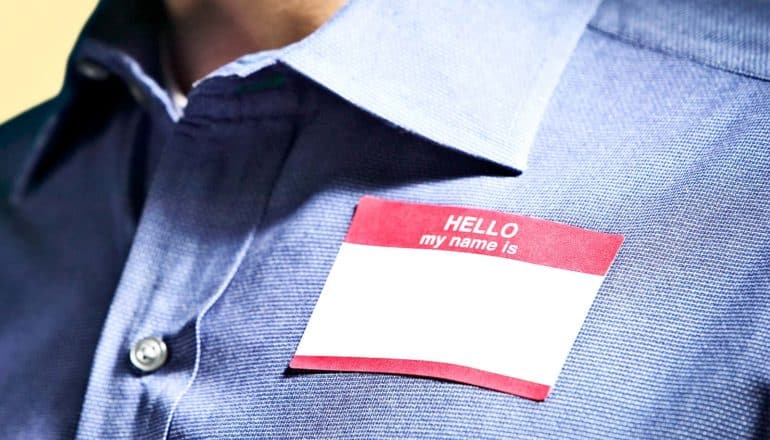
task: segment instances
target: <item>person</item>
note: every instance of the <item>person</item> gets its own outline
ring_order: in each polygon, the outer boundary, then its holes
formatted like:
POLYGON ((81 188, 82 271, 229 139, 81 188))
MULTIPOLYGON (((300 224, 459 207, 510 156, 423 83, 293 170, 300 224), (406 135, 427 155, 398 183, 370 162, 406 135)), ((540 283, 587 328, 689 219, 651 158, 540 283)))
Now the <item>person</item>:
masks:
MULTIPOLYGON (((167 0, 163 2, 101 1, 71 54, 61 94, 0 127, 0 296, 0 438, 763 438, 770 436, 770 8, 761 0, 625 0, 440 2, 305 0, 167 0), (342 261, 346 234, 372 200, 380 200, 395 235, 420 221, 425 206, 454 206, 537 219, 624 238, 608 273, 600 275, 558 368, 558 379, 543 400, 435 376, 359 370, 314 372, 290 366, 312 314, 335 312, 338 320, 351 316, 333 306, 314 310, 334 265, 337 283, 357 277, 347 264, 378 273, 382 279, 357 281, 349 307, 370 307, 385 326, 373 330, 366 319, 346 331, 350 335, 377 333, 383 340, 367 342, 373 353, 415 318, 423 323, 405 337, 437 341, 436 354, 460 345, 472 360, 494 340, 499 357, 530 365, 512 341, 540 340, 561 331, 563 321, 578 287, 568 283, 536 318, 517 332, 483 332, 466 347, 463 337, 488 321, 510 326, 532 317, 528 309, 492 307, 481 298, 539 298, 538 282, 513 277, 505 284, 488 283, 489 266, 448 268, 439 251, 425 250, 425 266, 378 264, 377 258, 342 261), (397 307, 371 302, 379 283, 416 284, 422 271, 472 286, 467 292, 411 290, 397 307), (462 294, 475 316, 442 328, 443 300, 422 301, 422 295, 462 294), (390 213, 403 206, 417 208, 409 218, 390 213)), ((538 249, 579 249, 585 244, 569 234, 558 241, 546 233, 531 242, 538 249)), ((532 346, 534 357, 550 352, 550 344, 532 346)))

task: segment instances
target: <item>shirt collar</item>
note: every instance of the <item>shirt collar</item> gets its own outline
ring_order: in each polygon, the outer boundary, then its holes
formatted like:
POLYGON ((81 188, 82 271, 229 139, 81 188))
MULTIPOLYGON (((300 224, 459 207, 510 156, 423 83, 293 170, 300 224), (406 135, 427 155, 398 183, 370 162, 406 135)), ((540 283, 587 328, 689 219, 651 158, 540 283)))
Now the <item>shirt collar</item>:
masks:
MULTIPOLYGON (((599 0, 544 0, 536 2, 492 0, 470 1, 351 0, 335 17, 309 37, 284 49, 244 56, 208 76, 247 75, 273 63, 283 62, 363 109, 440 144, 497 163, 516 172, 526 169, 527 157, 545 107, 577 41, 591 17, 590 26, 618 38, 726 70, 763 79, 770 79, 770 9, 763 0, 651 0, 605 0, 597 10, 599 0)), ((87 77, 98 80, 104 67, 131 85, 134 95, 154 95, 156 108, 178 118, 177 107, 158 83, 161 76, 157 26, 165 19, 160 3, 141 0, 102 0, 83 32, 71 56, 57 116, 53 115, 38 141, 26 170, 16 183, 15 195, 24 191, 55 140, 58 125, 73 123, 73 117, 62 117, 78 94, 73 91, 87 77)))
POLYGON ((309 37, 282 50, 247 56, 214 72, 209 76, 234 75, 245 76, 273 62, 283 62, 354 104, 396 125, 441 144, 518 171, 525 170, 529 150, 548 100, 579 38, 600 0, 543 0, 535 3, 523 1, 436 1, 352 0, 331 20, 309 37))
MULTIPOLYGON (((414 133, 473 156, 493 161, 518 173, 525 168, 529 149, 545 106, 571 53, 600 0, 543 0, 538 2, 489 0, 483 1, 464 1, 352 0, 329 21, 306 39, 282 49, 245 56, 221 68, 205 79, 225 75, 247 75, 273 63, 284 63, 361 108, 414 133)), ((131 0, 122 2, 102 1, 84 30, 70 60, 68 83, 77 83, 83 75, 99 80, 101 68, 124 79, 138 94, 153 95, 163 110, 176 119, 175 107, 165 90, 159 86, 158 24, 163 18, 162 8, 146 6, 157 2, 131 0)), ((35 175, 35 163, 48 148, 43 144, 25 175, 35 175)), ((51 145, 51 135, 40 140, 51 145)))

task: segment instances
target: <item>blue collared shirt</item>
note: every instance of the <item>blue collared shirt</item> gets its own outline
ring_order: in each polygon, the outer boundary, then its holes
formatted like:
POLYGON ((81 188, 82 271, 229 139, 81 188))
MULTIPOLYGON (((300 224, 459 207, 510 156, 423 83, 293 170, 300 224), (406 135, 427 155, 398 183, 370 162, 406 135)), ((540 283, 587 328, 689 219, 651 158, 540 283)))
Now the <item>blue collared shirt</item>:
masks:
POLYGON ((354 0, 311 36, 283 49, 244 56, 197 82, 183 111, 174 106, 163 83, 156 41, 163 13, 139 2, 102 2, 73 52, 64 88, 58 97, 0 127, 0 433, 1 438, 652 438, 766 438, 770 433, 770 8, 762 1, 618 0, 467 2, 354 0), (597 296, 550 396, 542 403, 447 380, 369 373, 304 373, 287 369, 346 231, 356 202, 364 194, 405 201, 467 206, 516 213, 624 235, 626 240, 597 296), (161 336, 170 350, 167 364, 151 374, 137 374, 128 360, 133 342, 150 335, 161 336))

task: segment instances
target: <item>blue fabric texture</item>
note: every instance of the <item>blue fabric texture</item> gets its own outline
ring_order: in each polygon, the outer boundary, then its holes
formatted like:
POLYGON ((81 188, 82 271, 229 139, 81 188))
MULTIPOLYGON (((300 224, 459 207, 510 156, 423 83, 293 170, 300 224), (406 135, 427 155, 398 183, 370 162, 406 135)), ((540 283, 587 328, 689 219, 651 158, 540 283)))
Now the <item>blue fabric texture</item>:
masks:
POLYGON ((164 15, 144 2, 101 3, 72 54, 64 88, 58 97, 0 127, 0 415, 0 438, 521 438, 770 439, 770 26, 770 5, 761 1, 682 1, 466 2, 354 0, 309 38, 283 49, 244 56, 195 84, 183 113, 175 109, 160 78, 155 29, 164 15), (550 396, 542 403, 450 381, 385 374, 300 372, 287 369, 360 197, 366 194, 398 200, 485 208, 532 216, 625 236, 625 241, 595 301, 550 396), (169 363, 151 374, 137 374, 127 356, 134 340, 161 335, 170 349, 169 363))

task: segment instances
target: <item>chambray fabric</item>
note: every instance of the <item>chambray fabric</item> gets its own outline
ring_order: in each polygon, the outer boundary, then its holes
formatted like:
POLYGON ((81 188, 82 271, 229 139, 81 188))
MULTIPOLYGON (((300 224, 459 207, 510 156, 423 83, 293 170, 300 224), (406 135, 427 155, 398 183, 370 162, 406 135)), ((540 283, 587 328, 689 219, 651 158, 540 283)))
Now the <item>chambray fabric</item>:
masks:
MULTIPOLYGON (((125 30, 133 15, 101 5, 72 56, 72 67, 60 97, 0 127, 0 181, 4 195, 0 212, 0 438, 632 438, 770 438, 770 90, 765 59, 770 50, 770 6, 762 2, 636 1, 603 2, 592 19, 594 2, 528 5, 512 2, 456 3, 457 11, 439 2, 353 2, 313 36, 285 49, 246 56, 196 84, 183 115, 173 108, 160 83, 152 27, 125 30), (543 403, 444 380, 369 373, 307 373, 287 368, 346 231, 356 202, 364 194, 405 201, 471 206, 527 215, 626 236, 624 243, 594 303, 550 396, 543 403), (171 352, 166 366, 142 376, 131 369, 127 353, 133 341, 148 335, 163 336, 171 352), (90 79, 77 69, 85 59, 110 73, 90 79)), ((145 12, 143 23, 152 25, 161 15, 145 12)), ((516 294, 520 286, 499 286, 516 294)))

